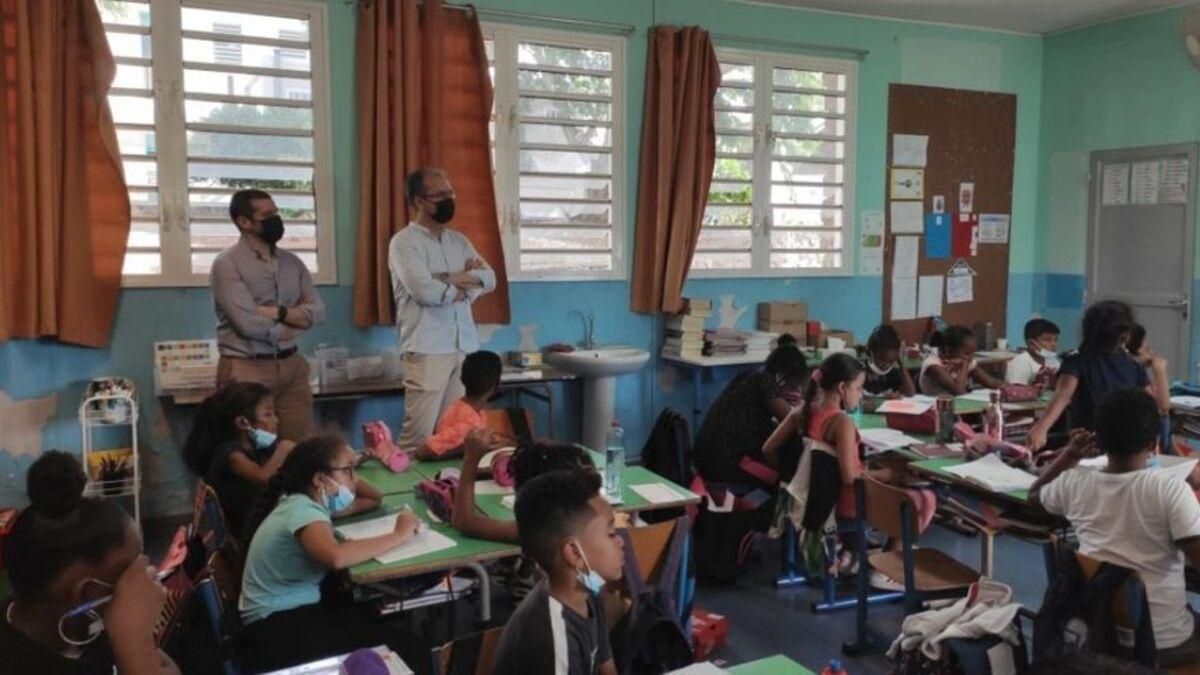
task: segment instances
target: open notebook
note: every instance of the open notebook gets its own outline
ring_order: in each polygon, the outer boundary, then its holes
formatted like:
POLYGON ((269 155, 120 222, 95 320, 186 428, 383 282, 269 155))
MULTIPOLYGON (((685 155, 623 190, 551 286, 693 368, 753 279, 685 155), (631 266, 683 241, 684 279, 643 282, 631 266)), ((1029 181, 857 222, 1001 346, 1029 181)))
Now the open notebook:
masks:
MULTIPOLYGON (((388 564, 450 548, 457 545, 453 539, 429 527, 427 523, 423 523, 417 534, 401 545, 375 557, 378 562, 388 564)), ((395 529, 396 515, 393 513, 382 517, 336 526, 335 531, 341 538, 351 540, 367 539, 391 533, 395 529)))
POLYGON ((1009 492, 1021 490, 1029 490, 1036 478, 1033 474, 1008 466, 995 454, 989 454, 980 459, 955 466, 947 467, 946 471, 966 480, 977 484, 996 492, 1009 492))

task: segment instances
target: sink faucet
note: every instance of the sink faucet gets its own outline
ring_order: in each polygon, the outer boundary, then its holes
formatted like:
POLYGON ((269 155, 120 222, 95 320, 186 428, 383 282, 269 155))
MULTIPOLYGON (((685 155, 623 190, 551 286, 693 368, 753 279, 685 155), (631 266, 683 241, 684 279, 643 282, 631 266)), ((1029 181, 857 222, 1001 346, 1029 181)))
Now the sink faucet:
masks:
POLYGON ((583 344, 584 348, 590 350, 596 348, 595 327, 595 321, 594 310, 589 310, 586 314, 580 310, 572 310, 571 315, 577 314, 583 319, 585 326, 585 336, 583 344))

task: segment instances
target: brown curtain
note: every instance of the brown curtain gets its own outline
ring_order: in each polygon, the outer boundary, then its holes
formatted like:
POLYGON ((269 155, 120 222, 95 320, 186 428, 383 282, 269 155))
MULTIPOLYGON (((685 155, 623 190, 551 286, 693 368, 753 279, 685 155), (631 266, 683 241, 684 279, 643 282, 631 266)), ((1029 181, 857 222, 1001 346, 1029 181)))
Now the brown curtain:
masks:
POLYGON ((0 339, 54 337, 65 342, 100 348, 108 344, 118 297, 131 213, 113 122, 106 98, 116 70, 95 0, 0 0, 0 339))
POLYGON ((681 294, 696 247, 712 177, 715 155, 715 128, 713 100, 722 76, 709 34, 700 28, 657 26, 650 33, 640 160, 640 177, 631 298, 632 310, 643 313, 674 312, 682 308, 681 294))
POLYGON ((440 0, 377 0, 360 4, 357 47, 358 109, 361 186, 354 293, 354 319, 359 326, 389 325, 394 322, 392 287, 387 261, 388 245, 393 234, 408 223, 408 211, 404 193, 404 177, 420 166, 437 166, 447 171, 457 196, 456 213, 452 226, 465 234, 496 272, 497 288, 474 304, 474 318, 481 323, 508 323, 510 319, 507 278, 498 222, 488 131, 493 95, 479 22, 475 12, 443 8, 440 0))

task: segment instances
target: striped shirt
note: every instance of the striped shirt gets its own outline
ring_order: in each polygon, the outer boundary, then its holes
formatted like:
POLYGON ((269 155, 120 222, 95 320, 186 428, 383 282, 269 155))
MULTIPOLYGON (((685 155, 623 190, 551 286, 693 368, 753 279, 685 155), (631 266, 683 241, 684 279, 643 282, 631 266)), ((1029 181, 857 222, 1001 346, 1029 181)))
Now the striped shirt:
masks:
POLYGON ((583 617, 551 596, 547 581, 541 581, 520 604, 505 627, 497 647, 494 671, 494 675, 592 675, 597 672, 600 665, 609 661, 612 657, 602 604, 597 597, 588 596, 588 616, 583 617))

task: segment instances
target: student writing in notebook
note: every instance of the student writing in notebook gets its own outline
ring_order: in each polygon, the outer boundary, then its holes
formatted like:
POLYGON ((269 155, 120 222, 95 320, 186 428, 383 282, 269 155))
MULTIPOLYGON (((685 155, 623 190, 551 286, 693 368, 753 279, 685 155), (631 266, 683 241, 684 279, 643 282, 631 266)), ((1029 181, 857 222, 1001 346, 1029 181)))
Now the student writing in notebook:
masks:
POLYGON ((889 324, 882 324, 875 329, 868 338, 864 363, 866 367, 863 390, 870 394, 891 398, 914 396, 917 390, 911 376, 903 365, 901 358, 901 340, 895 328, 889 324))
POLYGON ((1184 559, 1200 566, 1200 506, 1186 481, 1147 466, 1159 447, 1159 413, 1157 404, 1147 392, 1138 388, 1123 388, 1107 394, 1097 408, 1094 434, 1081 428, 1072 432, 1069 445, 1031 487, 1029 499, 1051 513, 1067 517, 1077 533, 1082 554, 1135 570, 1145 585, 1155 641, 1161 668, 1195 663, 1200 659, 1200 624, 1188 603, 1184 574, 1184 559), (1107 454, 1107 468, 1076 467, 1080 460, 1093 454, 1097 448, 1107 454))
POLYGON ((1060 328, 1052 322, 1041 318, 1035 318, 1025 323, 1024 334, 1026 349, 1009 361, 1006 367, 1005 381, 1010 384, 1051 386, 1061 363, 1057 353, 1060 328))
POLYGON ((964 326, 955 325, 933 334, 929 345, 936 350, 923 361, 919 377, 919 385, 922 393, 930 396, 947 395, 963 395, 970 391, 972 380, 989 389, 999 388, 1003 383, 979 366, 974 357, 977 350, 977 341, 972 331, 964 326))
POLYGON ((321 584, 328 572, 347 569, 402 545, 417 533, 419 521, 409 510, 397 514, 394 531, 386 535, 340 542, 334 535, 332 518, 373 510, 381 504, 381 495, 368 484, 354 478, 355 456, 345 441, 333 435, 307 439, 297 445, 276 473, 249 524, 253 532, 246 558, 239 609, 244 626, 237 650, 244 669, 254 672, 270 671, 366 647, 397 642, 381 632, 370 607, 322 598, 321 584))

